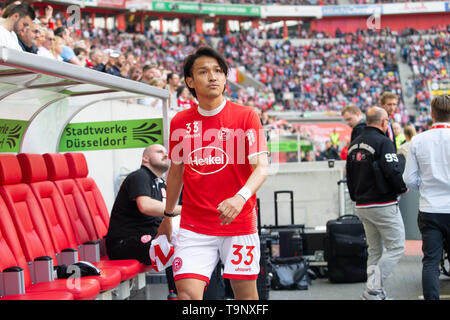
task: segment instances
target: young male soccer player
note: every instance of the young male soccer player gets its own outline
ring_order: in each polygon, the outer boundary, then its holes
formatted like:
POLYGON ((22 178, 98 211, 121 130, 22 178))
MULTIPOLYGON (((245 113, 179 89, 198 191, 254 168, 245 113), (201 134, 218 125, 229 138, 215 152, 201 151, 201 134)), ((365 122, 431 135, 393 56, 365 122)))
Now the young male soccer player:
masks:
POLYGON ((163 234, 170 237, 172 214, 183 186, 183 202, 180 231, 176 241, 173 269, 179 299, 202 299, 204 290, 215 267, 220 259, 224 265, 224 278, 229 278, 236 299, 258 299, 256 281, 259 271, 260 247, 256 224, 256 192, 266 179, 268 168, 267 146, 258 115, 252 108, 238 105, 226 100, 223 95, 225 89, 228 67, 223 57, 212 48, 202 47, 184 61, 184 75, 187 86, 199 102, 199 106, 179 112, 171 121, 170 132, 170 147, 169 156, 172 162, 167 179, 167 196, 164 219, 159 228, 158 235, 163 234))

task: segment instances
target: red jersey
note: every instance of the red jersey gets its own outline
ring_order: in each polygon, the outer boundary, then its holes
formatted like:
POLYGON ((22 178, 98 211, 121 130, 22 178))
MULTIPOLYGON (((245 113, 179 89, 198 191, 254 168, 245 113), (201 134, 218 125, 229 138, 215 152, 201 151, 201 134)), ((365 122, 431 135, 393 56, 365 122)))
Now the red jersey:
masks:
POLYGON ((252 168, 248 158, 267 151, 267 145, 259 117, 252 108, 241 106, 225 100, 223 104, 214 110, 208 111, 198 108, 191 108, 177 113, 171 121, 170 130, 170 143, 169 158, 176 163, 184 162, 183 191, 183 201, 181 219, 181 227, 198 233, 219 236, 242 235, 251 234, 257 232, 256 221, 256 194, 247 201, 239 215, 228 225, 221 225, 220 214, 217 209, 218 205, 225 199, 233 197, 245 184, 252 172, 252 168))
POLYGON ((182 110, 187 109, 192 107, 196 107, 198 105, 195 102, 189 99, 184 100, 184 99, 180 97, 177 99, 177 103, 178 107, 182 109, 182 110))

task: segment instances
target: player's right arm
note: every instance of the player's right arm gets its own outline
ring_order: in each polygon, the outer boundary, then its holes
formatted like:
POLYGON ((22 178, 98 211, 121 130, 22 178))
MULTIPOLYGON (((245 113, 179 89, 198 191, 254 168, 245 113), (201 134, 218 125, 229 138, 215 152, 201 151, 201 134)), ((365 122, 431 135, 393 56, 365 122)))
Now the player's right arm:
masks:
MULTIPOLYGON (((169 170, 166 182, 167 190, 165 209, 165 212, 169 213, 173 213, 177 205, 183 184, 184 163, 177 164, 172 162, 169 170)), ((171 241, 172 227, 172 218, 164 216, 163 220, 161 224, 158 229, 158 233, 156 237, 160 235, 165 234, 169 242, 171 241)))

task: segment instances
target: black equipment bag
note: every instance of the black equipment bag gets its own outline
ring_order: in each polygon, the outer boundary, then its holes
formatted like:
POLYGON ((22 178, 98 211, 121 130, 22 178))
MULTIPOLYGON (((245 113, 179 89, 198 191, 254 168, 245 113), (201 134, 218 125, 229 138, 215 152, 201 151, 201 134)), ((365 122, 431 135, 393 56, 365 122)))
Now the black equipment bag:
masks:
POLYGON ((304 224, 295 224, 294 219, 294 206, 293 191, 274 191, 275 219, 275 230, 277 230, 279 235, 280 257, 286 257, 303 256, 303 247, 302 234, 304 234, 304 224), (281 194, 289 194, 290 198, 290 208, 291 224, 289 225, 280 226, 278 222, 278 196, 281 194))
MULTIPOLYGON (((294 219, 294 206, 293 191, 274 191, 274 198, 275 212, 274 210, 275 221, 275 225, 265 225, 261 227, 260 216, 258 213, 258 230, 261 237, 261 228, 265 229, 270 236, 272 245, 275 243, 279 243, 279 257, 286 257, 303 256, 303 237, 305 225, 301 224, 295 224, 294 219), (290 197, 290 208, 291 224, 285 225, 279 225, 278 216, 279 211, 278 206, 278 196, 281 194, 288 194, 290 197)), ((270 255, 273 256, 273 251, 270 255)))
POLYGON ((261 234, 261 228, 260 205, 260 200, 261 199, 257 198, 257 211, 258 227, 258 231, 260 239, 260 272, 257 279, 257 288, 260 301, 261 300, 268 300, 269 298, 270 284, 272 276, 272 273, 270 261, 270 242, 271 244, 270 234, 261 234))
POLYGON ((272 271, 270 261, 270 249, 268 246, 268 240, 264 237, 260 239, 260 249, 261 253, 260 262, 260 272, 257 279, 257 287, 258 295, 260 300, 269 300, 269 294, 272 276, 272 271))
POLYGON ((326 225, 326 233, 325 258, 327 261, 329 281, 333 283, 340 283, 363 282, 367 281, 367 258, 368 256, 366 239, 363 224, 356 215, 345 215, 333 220, 329 220, 326 225))
POLYGON ((273 258, 271 262, 272 268, 273 277, 271 281, 271 288, 275 290, 307 290, 309 285, 308 278, 308 274, 309 262, 305 257, 295 256, 296 257, 283 258, 281 257, 273 258))

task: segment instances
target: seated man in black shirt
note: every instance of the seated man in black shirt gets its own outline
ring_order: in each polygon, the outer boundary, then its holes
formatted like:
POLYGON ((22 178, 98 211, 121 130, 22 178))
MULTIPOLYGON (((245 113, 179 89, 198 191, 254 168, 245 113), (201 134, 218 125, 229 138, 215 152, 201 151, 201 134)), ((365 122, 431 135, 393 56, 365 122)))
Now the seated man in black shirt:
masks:
MULTIPOLYGON (((107 253, 110 259, 135 259, 143 263, 150 265, 151 263, 149 253, 151 242, 156 235, 164 214, 166 193, 165 190, 166 186, 164 181, 161 177, 169 169, 169 161, 167 151, 162 145, 154 144, 146 148, 143 153, 142 159, 141 168, 129 174, 123 182, 119 190, 112 209, 108 232, 106 236, 106 247, 107 253)), ((181 211, 181 206, 176 206, 174 213, 179 215, 181 211)), ((171 274, 171 268, 168 268, 166 274, 171 274)), ((170 289, 171 276, 168 276, 169 284, 170 289)))

